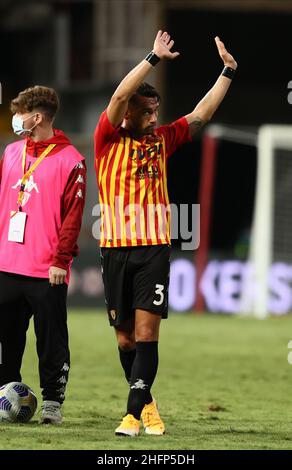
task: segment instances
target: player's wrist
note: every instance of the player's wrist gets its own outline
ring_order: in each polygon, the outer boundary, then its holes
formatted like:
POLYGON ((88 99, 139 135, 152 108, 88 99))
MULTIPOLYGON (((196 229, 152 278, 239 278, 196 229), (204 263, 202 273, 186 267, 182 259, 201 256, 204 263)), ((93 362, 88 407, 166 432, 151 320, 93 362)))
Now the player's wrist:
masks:
POLYGON ((224 67, 221 73, 221 75, 226 77, 230 79, 231 81, 234 77, 236 72, 236 68, 234 68, 224 64, 224 67))
POLYGON ((147 61, 154 67, 160 62, 161 58, 155 51, 156 50, 152 50, 145 58, 146 62, 147 61))

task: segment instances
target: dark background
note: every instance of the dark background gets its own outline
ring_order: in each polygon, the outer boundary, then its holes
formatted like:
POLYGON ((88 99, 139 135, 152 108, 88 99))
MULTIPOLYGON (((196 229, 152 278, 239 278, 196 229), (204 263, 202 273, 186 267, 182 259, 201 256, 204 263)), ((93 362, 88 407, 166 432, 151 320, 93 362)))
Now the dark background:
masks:
MULTIPOLYGON (((236 11, 208 9, 173 8, 163 1, 165 13, 161 25, 175 37, 175 49, 182 53, 178 60, 165 64, 162 83, 163 119, 168 122, 190 112, 213 84, 223 67, 215 46, 214 36, 219 35, 238 62, 239 67, 231 88, 222 105, 212 121, 242 128, 251 128, 255 133, 259 126, 265 123, 290 123, 291 109, 287 101, 288 90, 287 85, 291 77, 290 54, 290 36, 292 15, 288 12, 267 11, 263 8, 259 11, 236 11)), ((54 15, 61 11, 66 12, 70 17, 70 78, 74 84, 72 88, 58 89, 63 107, 56 125, 68 132, 80 132, 79 115, 87 103, 107 102, 117 83, 97 84, 90 87, 81 85, 92 80, 93 33, 94 27, 93 2, 85 1, 43 2, 35 3, 35 9, 25 7, 35 2, 13 2, 1 0, 0 9, 1 79, 3 86, 3 104, 0 108, 1 130, 7 136, 11 117, 8 111, 10 99, 27 86, 38 84, 54 86, 54 57, 59 44, 55 44, 54 29, 54 15), (39 14, 34 17, 34 11, 47 4, 51 14, 39 14)), ((213 251, 234 256, 237 243, 249 233, 252 217, 256 176, 256 147, 220 140, 216 162, 216 172, 213 208, 211 247, 213 251)), ((202 133, 192 143, 187 144, 169 160, 169 189, 171 201, 177 203, 197 203, 200 174, 202 139, 202 133)), ((96 121, 92 120, 87 133, 92 133, 96 121)), ((87 155, 89 163, 93 156, 87 155)))

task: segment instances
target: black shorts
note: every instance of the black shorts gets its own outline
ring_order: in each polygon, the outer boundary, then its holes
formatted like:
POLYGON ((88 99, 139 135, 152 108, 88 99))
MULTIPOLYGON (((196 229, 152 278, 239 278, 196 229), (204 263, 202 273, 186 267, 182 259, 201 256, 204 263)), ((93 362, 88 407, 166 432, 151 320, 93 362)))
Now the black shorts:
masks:
POLYGON ((143 309, 161 315, 163 319, 168 317, 168 295, 170 260, 170 245, 158 245, 156 246, 130 247, 120 248, 101 248, 101 263, 105 294, 105 300, 108 312, 110 325, 115 326, 121 325, 127 320, 134 315, 135 309, 143 309))

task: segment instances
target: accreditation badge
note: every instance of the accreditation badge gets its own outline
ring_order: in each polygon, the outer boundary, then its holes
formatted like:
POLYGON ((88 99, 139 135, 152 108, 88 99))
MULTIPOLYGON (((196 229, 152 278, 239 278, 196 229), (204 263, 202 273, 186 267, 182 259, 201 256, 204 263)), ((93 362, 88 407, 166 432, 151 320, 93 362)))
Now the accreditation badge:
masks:
POLYGON ((8 241, 14 242, 23 243, 26 223, 27 214, 25 212, 19 211, 12 211, 10 214, 10 220, 8 237, 8 241))

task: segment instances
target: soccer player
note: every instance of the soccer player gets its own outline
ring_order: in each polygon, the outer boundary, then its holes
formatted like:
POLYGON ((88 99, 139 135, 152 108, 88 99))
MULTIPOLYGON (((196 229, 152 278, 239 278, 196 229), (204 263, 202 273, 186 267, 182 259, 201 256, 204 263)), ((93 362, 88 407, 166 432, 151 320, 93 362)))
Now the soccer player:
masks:
POLYGON ((20 371, 30 317, 34 315, 34 324, 39 362, 40 384, 44 401, 39 423, 54 424, 61 424, 62 419, 61 406, 64 400, 70 365, 68 341, 66 298, 72 258, 78 254, 77 240, 80 230, 84 205, 86 174, 84 158, 74 147, 63 132, 53 128, 53 122, 59 107, 59 100, 55 90, 42 86, 35 86, 22 91, 11 103, 11 110, 13 114, 12 124, 14 132, 24 138, 6 146, 0 165, 0 344, 2 351, 2 362, 0 366, 0 385, 14 381, 21 381, 20 371))
POLYGON ((95 131, 95 162, 101 209, 101 260, 107 308, 110 323, 115 329, 119 350, 120 361, 130 386, 126 414, 115 432, 119 435, 138 436, 141 416, 146 434, 162 435, 166 430, 158 412, 157 405, 151 394, 151 389, 158 367, 158 345, 160 320, 167 317, 170 244, 170 221, 166 166, 167 158, 179 147, 189 140, 212 116, 222 101, 229 87, 237 66, 236 62, 219 38, 215 38, 219 54, 223 61, 224 68, 216 83, 191 113, 168 125, 157 127, 160 97, 158 91, 143 81, 160 60, 176 58, 180 53, 171 51, 174 43, 167 32, 159 31, 154 42, 153 50, 123 79, 113 95, 107 108, 101 115, 95 131))

